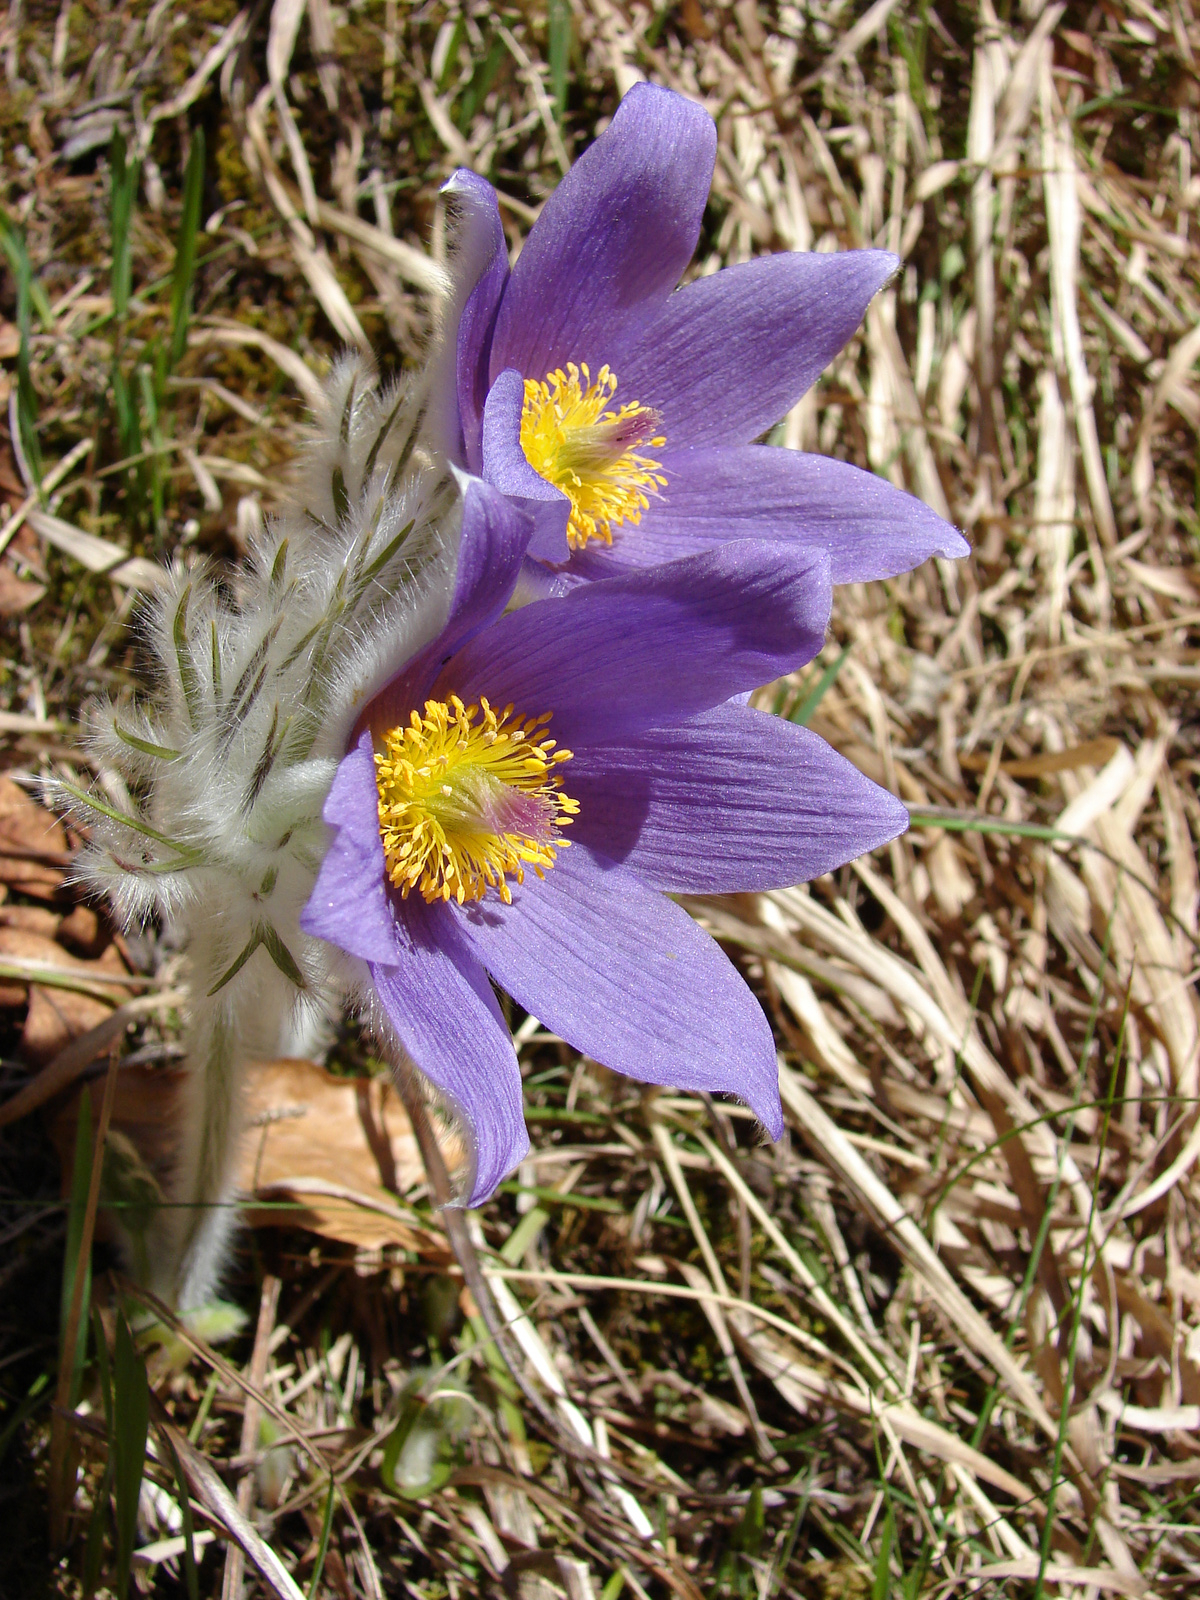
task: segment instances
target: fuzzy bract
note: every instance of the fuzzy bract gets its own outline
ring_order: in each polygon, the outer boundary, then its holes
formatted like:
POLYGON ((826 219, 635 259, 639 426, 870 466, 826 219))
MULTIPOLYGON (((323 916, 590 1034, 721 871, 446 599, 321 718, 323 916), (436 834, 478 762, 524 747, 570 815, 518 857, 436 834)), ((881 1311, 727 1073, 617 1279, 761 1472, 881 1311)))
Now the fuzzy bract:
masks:
POLYGON ((501 615, 529 539, 529 525, 497 492, 475 481, 465 495, 458 581, 445 631, 366 707, 324 809, 334 836, 300 925, 354 959, 359 992, 371 1013, 460 1111, 475 1152, 467 1203, 483 1201, 527 1149, 517 1057, 488 975, 528 1011, 583 1054, 642 1082, 735 1094, 751 1106, 773 1137, 782 1130, 773 1039, 757 1002, 728 958, 667 894, 765 889, 809 879, 893 838, 907 826, 907 810, 811 733, 744 705, 745 692, 803 664, 821 648, 830 610, 829 560, 825 553, 747 540, 599 581, 501 615), (516 783, 507 797, 489 786, 499 756, 471 752, 485 707, 536 731, 542 753, 528 757, 531 786, 554 782, 571 806, 532 819, 516 783), (441 805, 442 880, 397 877, 389 863, 407 859, 399 816, 424 864, 428 826, 419 807, 396 811, 392 801, 398 748, 410 765, 405 794, 418 793, 426 810, 441 805), (460 867, 490 828, 493 839, 528 837, 540 827, 541 856, 514 855, 499 881, 472 880, 460 867), (457 724, 460 744, 448 747, 441 733, 457 724))
POLYGON ((753 443, 794 405, 855 331, 870 301, 900 264, 883 250, 771 254, 676 287, 695 250, 712 175, 717 132, 704 108, 666 89, 641 83, 627 93, 609 127, 581 157, 546 202, 511 271, 494 192, 484 179, 462 170, 446 186, 464 214, 471 272, 457 342, 458 449, 464 464, 523 505, 536 520, 531 546, 543 592, 685 555, 734 539, 772 539, 828 553, 834 583, 892 577, 935 554, 958 557, 969 550, 961 536, 930 509, 885 481, 838 460, 753 443))
POLYGON ((251 552, 232 594, 204 567, 167 573, 144 618, 146 643, 156 665, 157 691, 145 702, 99 703, 89 713, 89 752, 105 788, 87 795, 59 784, 55 797, 90 830, 81 872, 129 925, 157 915, 187 955, 190 987, 188 1061, 180 1118, 180 1167, 157 1236, 148 1246, 154 1288, 184 1305, 209 1294, 229 1227, 223 1213, 236 1148, 240 1067, 250 1058, 275 1056, 301 1038, 340 988, 331 947, 302 933, 299 922, 327 844, 322 808, 363 704, 444 627, 453 590, 461 504, 456 474, 421 431, 428 408, 422 390, 379 390, 361 364, 348 360, 336 370, 301 464, 291 502, 251 552))

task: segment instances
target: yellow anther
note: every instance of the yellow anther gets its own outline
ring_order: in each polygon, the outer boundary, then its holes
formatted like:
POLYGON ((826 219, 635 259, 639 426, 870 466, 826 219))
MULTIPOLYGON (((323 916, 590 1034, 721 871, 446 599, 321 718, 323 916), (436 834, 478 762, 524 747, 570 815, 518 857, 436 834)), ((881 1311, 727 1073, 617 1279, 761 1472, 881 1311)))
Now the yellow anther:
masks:
POLYGON ((578 811, 578 803, 561 792, 556 768, 571 758, 571 752, 556 749, 554 740, 537 738, 551 714, 532 719, 514 717, 512 704, 498 714, 484 698, 469 707, 453 694, 448 701, 426 701, 424 711, 383 735, 384 752, 375 754, 380 829, 389 879, 404 899, 416 887, 427 902, 479 900, 491 886, 506 904, 512 903, 506 875, 523 883, 523 864, 531 865, 539 876, 555 863, 556 851, 570 843, 559 835, 578 811))
POLYGON ((658 433, 659 413, 637 402, 625 402, 616 409, 607 409, 615 394, 618 379, 605 364, 593 384, 587 364, 570 364, 549 374, 544 381, 525 380, 520 439, 525 456, 537 472, 566 495, 571 504, 567 530, 568 545, 581 551, 593 537, 611 546, 613 529, 625 523, 638 524, 651 496, 667 485, 658 462, 640 453, 643 448, 661 449, 667 440, 658 433))

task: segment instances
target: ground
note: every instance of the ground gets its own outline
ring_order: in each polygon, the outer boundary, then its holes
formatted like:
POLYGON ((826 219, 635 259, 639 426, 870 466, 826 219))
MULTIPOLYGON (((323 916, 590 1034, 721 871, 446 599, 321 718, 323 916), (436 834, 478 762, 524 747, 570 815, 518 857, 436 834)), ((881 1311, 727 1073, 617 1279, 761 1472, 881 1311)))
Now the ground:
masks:
POLYGON ((1184 1595, 1200 1578, 1200 1318, 1196 799, 1200 495, 1198 26, 1189 0, 1054 5, 786 4, 553 0, 548 9, 435 4, 69 4, 14 4, 0 31, 0 360, 9 425, 0 430, 0 1142, 0 1594, 23 1600, 136 1586, 155 1594, 754 1596, 1184 1595), (146 1320, 114 1251, 106 1198, 135 1218, 167 1163, 185 971, 163 928, 120 935, 69 883, 76 837, 26 797, 39 776, 104 786, 72 736, 89 695, 136 693, 147 672, 136 607, 154 560, 215 561, 231 583, 301 444, 307 397, 344 344, 368 349, 385 375, 418 364, 433 325, 447 222, 438 187, 457 164, 492 178, 514 247, 563 172, 642 76, 703 100, 721 141, 695 274, 778 249, 890 248, 905 264, 841 356, 770 438, 869 466, 951 518, 974 546, 970 560, 838 592, 827 649, 808 671, 761 693, 764 708, 808 724, 910 805, 914 826, 894 845, 804 889, 689 906, 740 963, 777 1029, 788 1132, 770 1146, 736 1105, 640 1091, 514 1013, 535 1153, 471 1222, 473 1258, 516 1336, 494 1343, 431 1203, 409 1125, 364 1036, 346 1024, 327 1067, 264 1066, 256 1079, 244 1225, 225 1293, 241 1313, 135 1346, 120 1319, 146 1320), (73 1162, 84 1085, 91 1123, 112 1113, 102 1181, 88 1204, 89 1161, 73 1162), (176 1537, 189 1500, 196 1563, 176 1537), (92 1277, 74 1289, 96 1216, 92 1277))

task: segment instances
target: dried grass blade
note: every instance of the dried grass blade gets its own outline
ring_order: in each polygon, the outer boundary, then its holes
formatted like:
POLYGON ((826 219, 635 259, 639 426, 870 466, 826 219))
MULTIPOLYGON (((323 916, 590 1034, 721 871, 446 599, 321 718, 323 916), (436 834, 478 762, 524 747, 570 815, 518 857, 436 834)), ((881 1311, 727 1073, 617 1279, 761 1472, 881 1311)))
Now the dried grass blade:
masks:
POLYGON ((780 1063, 781 1093, 815 1152, 826 1161, 851 1188, 914 1271, 922 1278, 947 1320, 989 1364, 1048 1437, 1055 1440, 1058 1431, 1028 1375, 1016 1362, 1008 1349, 964 1295, 913 1220, 786 1064, 780 1063))
POLYGON ((206 1457, 192 1446, 184 1435, 163 1417, 158 1417, 158 1425, 168 1438, 198 1499, 237 1543, 257 1569, 272 1592, 281 1600, 305 1600, 304 1595, 275 1553, 241 1512, 236 1501, 206 1457))

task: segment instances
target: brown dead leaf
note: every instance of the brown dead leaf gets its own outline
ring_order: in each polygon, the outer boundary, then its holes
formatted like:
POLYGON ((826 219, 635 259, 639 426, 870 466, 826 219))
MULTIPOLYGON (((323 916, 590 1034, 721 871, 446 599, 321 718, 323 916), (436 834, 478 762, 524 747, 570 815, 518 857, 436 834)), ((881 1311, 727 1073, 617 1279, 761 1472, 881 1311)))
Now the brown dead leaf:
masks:
MULTIPOLYGON (((46 939, 55 939, 62 920, 58 913, 47 908, 14 904, 0 905, 0 927, 16 929, 36 934, 46 939)), ((20 953, 14 949, 4 952, 10 954, 20 953)))
POLYGON ((13 359, 18 355, 20 347, 20 337, 17 325, 0 318, 0 359, 13 359))
POLYGON ((29 1005, 22 1037, 22 1054, 37 1065, 46 1062, 72 1039, 88 1031, 102 1021, 113 1008, 101 1000, 69 990, 55 989, 34 985, 30 989, 29 1005))
POLYGON ((706 18, 698 0, 684 0, 681 10, 681 18, 684 26, 693 39, 708 40, 713 36, 714 30, 706 18))
MULTIPOLYGON (((17 530, 9 545, 9 555, 15 559, 18 570, 25 569, 40 582, 45 583, 48 576, 44 558, 45 553, 40 541, 27 523, 23 523, 17 530)), ((3 475, 4 459, 0 454, 0 488, 4 488, 3 475)), ((22 497, 26 491, 18 485, 17 492, 22 497)))
POLYGON ((0 881, 25 894, 42 899, 54 899, 62 889, 64 869, 36 857, 61 855, 66 860, 67 842, 61 822, 31 798, 10 777, 0 777, 0 881))
MULTIPOLYGON (((5 904, 0 906, 0 930, 11 929, 34 933, 44 939, 52 939, 57 930, 59 919, 57 915, 46 908, 5 904)), ((0 982, 0 1008, 14 1007, 25 1004, 27 997, 27 985, 15 982, 0 982)), ((0 943, 0 954, 21 954, 17 948, 7 949, 0 943)))
POLYGON ((21 580, 6 565, 0 564, 0 618, 13 618, 21 615, 40 600, 46 591, 43 585, 21 580))
POLYGON ((27 492, 20 476, 10 447, 6 444, 0 448, 0 491, 23 499, 27 492))
MULTIPOLYGON (((73 1038, 95 1026, 128 995, 120 985, 106 985, 98 995, 34 983, 29 986, 29 1005, 22 1038, 22 1053, 36 1065, 48 1060, 73 1038)), ((26 926, 0 926, 0 955, 61 967, 101 982, 110 974, 125 974, 127 970, 116 947, 110 946, 97 961, 82 961, 53 939, 26 926)), ((24 987, 9 980, 4 985, 0 1003, 14 1004, 11 991, 24 992, 24 987)), ((18 908, 6 908, 9 916, 18 908)))
MULTIPOLYGON (((416 1249, 435 1237, 408 1218, 394 1199, 423 1181, 424 1172, 412 1126, 392 1085, 386 1079, 350 1080, 335 1077, 307 1060, 281 1060, 254 1064, 245 1098, 249 1127, 240 1166, 242 1191, 276 1202, 292 1198, 303 1210, 249 1210, 247 1219, 254 1225, 303 1226, 328 1238, 371 1248, 390 1243, 416 1249)), ((447 1150, 451 1162, 458 1152, 447 1150)))
MULTIPOLYGON (((424 1171, 409 1120, 393 1087, 385 1080, 350 1080, 335 1077, 309 1061, 284 1059, 251 1066, 244 1104, 248 1122, 239 1169, 239 1187, 249 1203, 243 1214, 248 1225, 303 1228, 330 1240, 367 1248, 395 1245, 441 1258, 447 1251, 446 1239, 397 1199, 423 1181, 424 1171)), ((155 1180, 166 1189, 177 1157, 179 1130, 175 1108, 183 1079, 183 1067, 124 1067, 118 1075, 111 1124, 117 1135, 129 1141, 155 1180)), ((77 1091, 49 1124, 68 1184, 80 1096, 77 1091)), ((456 1141, 443 1146, 451 1166, 463 1153, 456 1141)))
MULTIPOLYGON (((14 910, 25 908, 5 907, 4 925, 0 925, 0 958, 8 957, 65 965, 72 959, 49 935, 44 928, 32 928, 8 921, 14 910)), ((25 997, 28 985, 10 978, 4 986, 19 989, 21 1000, 25 997)))

